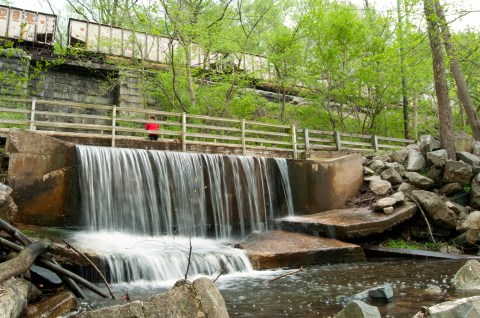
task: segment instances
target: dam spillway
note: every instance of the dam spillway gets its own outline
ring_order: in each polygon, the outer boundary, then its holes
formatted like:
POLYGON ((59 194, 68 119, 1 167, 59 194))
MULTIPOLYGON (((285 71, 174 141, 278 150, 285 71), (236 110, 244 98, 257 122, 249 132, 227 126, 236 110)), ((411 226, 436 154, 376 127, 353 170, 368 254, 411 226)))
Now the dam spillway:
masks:
POLYGON ((105 230, 122 231, 130 233, 154 235, 177 235, 197 237, 213 236, 218 239, 228 239, 234 237, 244 238, 249 232, 270 229, 273 224, 273 219, 280 216, 293 215, 293 206, 286 160, 280 159, 169 152, 115 148, 77 146, 77 154, 79 162, 80 191, 81 195, 82 225, 94 231, 105 230))

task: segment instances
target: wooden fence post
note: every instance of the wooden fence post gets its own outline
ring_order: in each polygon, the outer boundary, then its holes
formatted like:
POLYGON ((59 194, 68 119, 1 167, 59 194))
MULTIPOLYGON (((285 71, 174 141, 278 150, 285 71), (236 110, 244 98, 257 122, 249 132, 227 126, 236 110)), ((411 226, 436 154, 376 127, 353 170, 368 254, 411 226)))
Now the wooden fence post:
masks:
POLYGON ((340 132, 336 131, 334 133, 334 140, 336 144, 337 150, 337 151, 341 151, 341 137, 340 132))
POLYGON ((116 105, 113 105, 112 110, 112 124, 111 139, 112 137, 111 143, 111 147, 114 148, 115 146, 116 128, 116 120, 117 112, 116 105))
POLYGON ((32 100, 31 110, 30 123, 30 131, 35 131, 35 116, 36 104, 36 100, 34 97, 32 100))
POLYGON ((309 135, 309 131, 306 127, 304 130, 304 135, 305 149, 306 153, 308 151, 310 151, 310 144, 309 135))
POLYGON ((297 159, 297 138, 296 129, 295 125, 292 125, 291 128, 292 139, 292 143, 293 159, 297 159))
POLYGON ((242 154, 245 155, 246 153, 246 144, 245 127, 245 119, 242 119, 241 124, 241 136, 242 150, 242 154))
POLYGON ((372 139, 374 148, 375 150, 375 152, 378 152, 379 151, 379 147, 378 138, 375 134, 372 139))
POLYGON ((187 115, 184 111, 182 114, 182 152, 186 152, 186 143, 187 125, 187 115))

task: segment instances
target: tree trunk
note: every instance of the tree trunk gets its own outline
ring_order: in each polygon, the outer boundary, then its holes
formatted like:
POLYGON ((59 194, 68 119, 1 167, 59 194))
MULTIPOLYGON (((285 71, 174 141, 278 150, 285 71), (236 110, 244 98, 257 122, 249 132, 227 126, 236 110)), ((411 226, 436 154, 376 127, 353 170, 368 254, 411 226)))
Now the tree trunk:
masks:
POLYGON ((41 295, 41 292, 31 283, 23 279, 16 278, 12 278, 0 284, 0 317, 23 317, 22 315, 27 307, 28 301, 34 300, 41 295))
POLYGON ((41 254, 45 252, 49 249, 51 245, 50 241, 44 239, 34 243, 30 244, 24 249, 13 259, 0 264, 0 282, 3 282, 11 278, 22 274, 26 272, 31 266, 37 257, 41 254))
POLYGON ((408 104, 407 85, 405 71, 405 52, 404 47, 403 20, 401 14, 401 5, 400 0, 397 0, 397 7, 398 31, 398 38, 400 49, 399 47, 400 60, 402 91, 403 110, 404 126, 404 135, 405 139, 410 139, 409 121, 408 108, 408 104))
POLYGON ((447 151, 449 159, 455 160, 456 156, 454 144, 453 119, 448 93, 448 87, 446 79, 444 60, 444 56, 440 39, 440 29, 438 23, 438 19, 435 13, 435 2, 438 0, 424 0, 424 10, 428 26, 428 32, 432 54, 434 78, 435 82, 435 89, 437 98, 440 134, 441 147, 447 151))
POLYGON ((469 123, 472 129, 473 136, 475 140, 480 141, 480 123, 474 107, 473 102, 469 93, 468 87, 459 62, 456 56, 456 50, 453 44, 443 9, 439 1, 437 0, 435 6, 436 13, 439 19, 444 41, 444 45, 450 62, 450 69, 453 75, 457 88, 459 98, 462 105, 465 110, 469 123))
POLYGON ((192 105, 196 105, 196 97, 193 80, 192 71, 192 65, 191 67, 192 61, 192 46, 191 42, 187 42, 185 45, 186 55, 186 63, 187 73, 188 89, 189 93, 190 101, 192 105))

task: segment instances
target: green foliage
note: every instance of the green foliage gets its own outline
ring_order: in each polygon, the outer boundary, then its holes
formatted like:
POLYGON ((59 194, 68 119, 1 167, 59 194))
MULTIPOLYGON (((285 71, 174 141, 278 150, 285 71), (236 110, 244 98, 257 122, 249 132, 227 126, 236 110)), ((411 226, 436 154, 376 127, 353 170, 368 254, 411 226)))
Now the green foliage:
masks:
POLYGON ((424 242, 420 243, 416 242, 408 242, 402 239, 387 239, 387 240, 379 244, 382 246, 390 248, 408 249, 417 250, 429 250, 434 251, 438 250, 438 246, 439 247, 446 244, 442 243, 435 245, 434 243, 430 242, 424 242))

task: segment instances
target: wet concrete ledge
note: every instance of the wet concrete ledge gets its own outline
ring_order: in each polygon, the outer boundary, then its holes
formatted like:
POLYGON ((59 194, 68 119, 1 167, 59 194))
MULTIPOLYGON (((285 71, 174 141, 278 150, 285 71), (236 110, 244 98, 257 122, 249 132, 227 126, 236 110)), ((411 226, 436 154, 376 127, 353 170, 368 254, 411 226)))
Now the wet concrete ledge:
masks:
POLYGON ((281 218, 275 221, 281 229, 296 232, 317 236, 328 237, 343 240, 349 240, 357 238, 364 237, 374 234, 379 234, 413 217, 417 210, 416 204, 408 202, 399 207, 395 208, 393 214, 387 215, 374 211, 370 208, 365 207, 359 208, 337 209, 305 216, 298 216, 281 218))
POLYGON ((311 236, 302 234, 283 231, 269 231, 271 232, 252 233, 245 242, 240 243, 239 247, 245 250, 252 264, 255 269, 266 269, 286 267, 295 267, 324 264, 362 262, 366 260, 363 250, 360 246, 331 239, 311 236))

